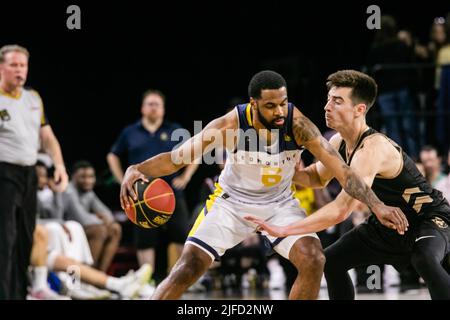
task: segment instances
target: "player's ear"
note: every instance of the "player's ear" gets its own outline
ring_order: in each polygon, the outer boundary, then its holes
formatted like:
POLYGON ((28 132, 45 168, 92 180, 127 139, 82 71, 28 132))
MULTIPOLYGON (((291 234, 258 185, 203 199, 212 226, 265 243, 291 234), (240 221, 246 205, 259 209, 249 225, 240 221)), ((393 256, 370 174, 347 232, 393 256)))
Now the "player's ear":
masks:
POLYGON ((365 104, 360 103, 360 105, 359 103, 356 107, 356 110, 358 114, 365 114, 367 109, 367 105, 365 104))
POLYGON ((250 103, 252 108, 255 109, 257 108, 257 104, 255 99, 252 97, 250 97, 250 103))

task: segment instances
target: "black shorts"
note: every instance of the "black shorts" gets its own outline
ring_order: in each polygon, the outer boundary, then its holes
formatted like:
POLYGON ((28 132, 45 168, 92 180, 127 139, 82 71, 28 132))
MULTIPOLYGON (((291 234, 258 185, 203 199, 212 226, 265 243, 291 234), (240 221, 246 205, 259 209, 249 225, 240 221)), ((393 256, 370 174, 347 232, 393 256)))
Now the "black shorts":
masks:
POLYGON ((438 217, 432 217, 422 220, 416 227, 411 229, 404 235, 400 235, 394 230, 386 228, 376 221, 375 217, 371 216, 368 221, 356 227, 348 232, 333 245, 331 250, 336 253, 336 257, 340 256, 336 250, 344 252, 341 257, 344 258, 348 254, 352 254, 352 267, 369 264, 392 264, 396 269, 401 270, 410 264, 411 256, 416 242, 421 240, 421 237, 426 237, 430 236, 440 238, 445 244, 445 251, 439 256, 444 256, 448 254, 450 250, 450 228, 447 223, 438 217))
POLYGON ((164 240, 170 243, 184 244, 189 230, 189 211, 184 196, 176 195, 176 206, 173 214, 170 220, 164 225, 160 227, 152 229, 147 229, 136 226, 135 229, 134 236, 135 244, 137 249, 143 249, 154 248, 158 246, 159 242, 164 240))

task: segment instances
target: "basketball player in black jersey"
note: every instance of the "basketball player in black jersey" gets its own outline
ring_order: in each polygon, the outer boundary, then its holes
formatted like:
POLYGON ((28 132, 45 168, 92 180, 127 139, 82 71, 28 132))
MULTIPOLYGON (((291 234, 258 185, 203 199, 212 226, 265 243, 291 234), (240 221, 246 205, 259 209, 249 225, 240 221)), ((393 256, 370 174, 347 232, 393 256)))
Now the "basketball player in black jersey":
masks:
MULTIPOLYGON (((376 99, 377 85, 372 78, 358 71, 346 70, 334 73, 327 78, 328 101, 325 107, 325 114, 327 126, 339 132, 331 138, 330 142, 348 164, 370 185, 375 193, 384 203, 401 208, 409 222, 409 230, 403 235, 390 228, 390 222, 372 214, 366 222, 356 227, 325 250, 326 261, 325 271, 330 299, 354 299, 354 289, 347 271, 353 267, 376 264, 392 264, 399 270, 411 263, 418 273, 426 282, 432 299, 450 299, 450 275, 446 272, 444 264, 448 262, 446 257, 450 249, 450 205, 440 192, 430 186, 411 160, 397 144, 384 135, 366 125, 366 114, 376 99)), ((305 219, 284 227, 270 225, 252 216, 246 218, 258 224, 259 229, 277 237, 321 231, 346 219, 358 203, 343 190, 335 200, 305 219)), ((302 186, 311 187, 324 187, 333 177, 333 172, 324 167, 322 163, 318 162, 295 174, 294 181, 302 186)))
MULTIPOLYGON (((121 200, 122 208, 130 207, 130 199, 137 200, 133 185, 135 180, 169 175, 179 170, 213 147, 221 147, 231 150, 240 145, 233 135, 241 129, 242 121, 246 121, 255 135, 265 140, 266 146, 271 146, 278 139, 279 143, 286 141, 296 142, 296 148, 305 147, 331 171, 333 171, 343 187, 349 194, 365 203, 378 215, 393 223, 391 227, 402 233, 407 229, 407 219, 400 209, 384 205, 370 188, 343 160, 336 150, 323 138, 316 126, 293 105, 288 102, 287 88, 286 82, 282 76, 275 72, 266 70, 255 74, 249 84, 249 94, 250 102, 246 105, 238 106, 227 114, 212 121, 199 133, 185 142, 177 149, 157 155, 139 164, 131 166, 127 169, 121 187, 121 200), (282 132, 288 133, 281 139, 276 137, 282 132)), ((219 254, 232 247, 253 231, 252 225, 239 216, 241 212, 224 206, 231 206, 232 196, 225 192, 217 196, 218 200, 205 216, 207 209, 194 228, 192 239, 185 244, 182 255, 167 277, 156 289, 152 299, 175 299, 181 297, 185 290, 207 271, 214 259, 219 258, 219 254), (218 232, 216 236, 205 236, 204 232, 209 231, 208 227, 218 232), (225 214, 218 216, 217 211, 223 209, 225 214)), ((273 244, 276 251, 288 244, 286 256, 301 272, 297 277, 289 295, 290 299, 316 299, 319 291, 324 262, 324 257, 319 240, 313 236, 301 237, 291 245, 290 239, 276 239, 273 244)), ((241 186, 248 184, 255 193, 272 191, 265 189, 261 189, 264 185, 261 174, 241 179, 241 186)), ((266 207, 272 218, 277 214, 283 216, 284 210, 275 210, 274 205, 266 207)), ((266 164, 246 161, 253 166, 262 170, 266 164)), ((226 160, 229 168, 246 164, 226 160)), ((294 175, 295 160, 289 164, 294 175)), ((278 192, 289 190, 289 182, 286 189, 280 188, 278 192)), ((275 168, 281 167, 278 162, 275 168)), ((272 188, 278 188, 276 183, 272 188)))

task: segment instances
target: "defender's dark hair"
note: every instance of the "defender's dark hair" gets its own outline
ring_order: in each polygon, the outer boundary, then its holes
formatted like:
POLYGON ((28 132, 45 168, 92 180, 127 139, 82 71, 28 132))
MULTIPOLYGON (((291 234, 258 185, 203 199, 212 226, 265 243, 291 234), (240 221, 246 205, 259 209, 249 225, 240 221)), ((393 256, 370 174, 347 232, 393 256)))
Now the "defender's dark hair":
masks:
POLYGON ((279 74, 273 71, 269 70, 265 70, 258 73, 253 76, 250 82, 248 87, 248 91, 249 97, 256 99, 261 99, 261 90, 272 89, 279 89, 282 87, 287 87, 285 79, 279 74))
POLYGON ((367 108, 366 113, 371 108, 375 101, 377 94, 377 84, 373 78, 361 72, 354 70, 342 70, 328 76, 326 85, 329 91, 333 87, 344 87, 352 89, 351 98, 354 104, 362 103, 366 104, 367 108))

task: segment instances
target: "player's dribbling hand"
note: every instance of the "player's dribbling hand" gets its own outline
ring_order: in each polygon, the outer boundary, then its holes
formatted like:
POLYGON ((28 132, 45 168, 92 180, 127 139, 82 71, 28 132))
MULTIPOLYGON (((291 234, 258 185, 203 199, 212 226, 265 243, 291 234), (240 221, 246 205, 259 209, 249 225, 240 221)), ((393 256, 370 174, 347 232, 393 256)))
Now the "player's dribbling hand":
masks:
POLYGON ((288 235, 285 231, 285 227, 279 226, 275 226, 267 223, 263 220, 257 217, 250 215, 244 217, 246 220, 256 224, 257 226, 256 230, 259 231, 264 231, 268 233, 270 235, 276 237, 284 237, 288 235))
POLYGON ((372 210, 377 217, 380 222, 385 226, 391 229, 398 230, 396 231, 403 236, 408 229, 409 224, 407 219, 405 215, 400 208, 395 207, 387 206, 383 204, 377 207, 373 207, 372 210))
POLYGON ((148 183, 148 180, 142 173, 138 171, 135 165, 131 165, 133 166, 129 166, 125 173, 121 184, 120 195, 120 201, 122 209, 129 208, 131 204, 130 205, 129 197, 136 201, 137 200, 137 196, 133 188, 134 183, 138 180, 142 180, 148 183))

